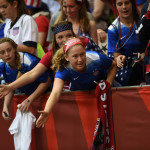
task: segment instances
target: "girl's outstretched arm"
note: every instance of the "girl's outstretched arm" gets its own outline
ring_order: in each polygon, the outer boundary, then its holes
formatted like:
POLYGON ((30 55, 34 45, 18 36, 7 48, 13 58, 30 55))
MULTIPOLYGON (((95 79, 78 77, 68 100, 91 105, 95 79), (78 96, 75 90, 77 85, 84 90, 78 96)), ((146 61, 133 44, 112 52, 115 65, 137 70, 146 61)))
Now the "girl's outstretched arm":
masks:
POLYGON ((44 125, 47 121, 51 112, 52 112, 52 110, 55 105, 59 100, 61 95, 64 84, 64 81, 62 79, 56 78, 55 77, 53 88, 51 93, 47 101, 44 111, 38 111, 40 114, 40 116, 36 122, 36 125, 38 128, 42 126, 43 128, 44 126, 44 125))

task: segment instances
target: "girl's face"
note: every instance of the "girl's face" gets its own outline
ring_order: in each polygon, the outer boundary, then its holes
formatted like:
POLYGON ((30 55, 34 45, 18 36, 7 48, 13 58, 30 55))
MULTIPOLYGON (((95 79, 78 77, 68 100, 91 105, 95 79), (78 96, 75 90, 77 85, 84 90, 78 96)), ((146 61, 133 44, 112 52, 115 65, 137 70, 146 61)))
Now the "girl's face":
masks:
POLYGON ((60 48, 61 47, 62 47, 68 39, 73 37, 73 34, 71 30, 67 30, 56 34, 56 42, 60 48))
POLYGON ((6 1, 8 0, 0 0, 0 12, 4 18, 8 18, 12 20, 14 20, 16 18, 17 14, 17 2, 15 1, 11 4, 6 1))
POLYGON ((86 52, 85 48, 81 45, 76 45, 72 47, 71 47, 68 52, 68 55, 65 55, 66 60, 70 62, 74 70, 80 72, 84 72, 86 69, 86 52))
POLYGON ((120 18, 122 18, 126 19, 132 16, 132 4, 130 0, 116 0, 116 7, 118 11, 120 18))
POLYGON ((79 10, 82 8, 80 6, 76 4, 75 0, 63 0, 63 11, 64 11, 66 16, 69 17, 74 17, 79 15, 79 10))
POLYGON ((13 47, 9 42, 3 42, 5 43, 1 43, 0 46, 0 58, 5 62, 11 65, 12 67, 14 65, 15 61, 15 51, 16 51, 13 47))

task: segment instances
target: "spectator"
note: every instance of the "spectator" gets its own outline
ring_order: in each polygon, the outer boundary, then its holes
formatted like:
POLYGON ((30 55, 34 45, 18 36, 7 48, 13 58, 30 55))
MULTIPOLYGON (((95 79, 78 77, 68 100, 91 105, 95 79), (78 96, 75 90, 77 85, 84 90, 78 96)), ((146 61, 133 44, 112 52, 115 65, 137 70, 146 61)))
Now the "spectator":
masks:
POLYGON ((108 49, 109 57, 112 53, 114 57, 114 58, 117 63, 118 69, 115 80, 119 83, 119 86, 124 86, 139 85, 143 80, 143 67, 142 63, 144 58, 144 53, 147 43, 138 41, 136 31, 135 33, 136 26, 139 20, 139 15, 137 11, 136 6, 135 0, 114 0, 114 3, 119 15, 108 29, 108 49))
POLYGON ((39 127, 43 126, 46 122, 54 106, 59 100, 64 84, 65 80, 69 80, 71 83, 71 90, 87 90, 94 89, 97 85, 93 82, 95 81, 99 82, 101 79, 105 79, 111 84, 112 84, 116 71, 116 66, 114 61, 110 59, 103 55, 101 55, 96 52, 89 51, 85 52, 85 47, 81 40, 77 38, 73 38, 73 39, 68 40, 64 46, 56 52, 54 57, 53 58, 53 68, 57 71, 55 75, 54 85, 52 91, 48 100, 45 107, 44 111, 39 111, 41 114, 39 118, 36 123, 37 127, 39 127), (107 80, 105 74, 108 69, 107 80))
POLYGON ((91 20, 88 19, 88 14, 83 0, 62 0, 61 3, 62 6, 61 11, 60 13, 54 14, 54 16, 52 16, 50 23, 49 31, 47 41, 51 42, 52 36, 53 36, 51 30, 50 30, 52 25, 57 22, 66 20, 71 22, 73 26, 73 30, 75 34, 79 36, 83 35, 87 35, 91 37, 97 45, 98 42, 97 37, 97 30, 96 26, 95 21, 91 20), (55 20, 56 19, 58 20, 55 20))
MULTIPOLYGON (((29 53, 18 52, 16 51, 17 47, 17 45, 12 39, 8 38, 1 38, 0 41, 0 60, 1 58, 0 62, 0 72, 3 76, 6 83, 8 84, 14 81, 18 78, 24 73, 28 72, 29 71, 35 67, 39 61, 39 59, 34 56, 29 54, 29 53)), ((18 89, 23 93, 25 93, 26 97, 24 100, 17 99, 15 104, 20 104, 19 108, 22 113, 31 110, 35 117, 39 117, 38 116, 37 110, 42 109, 42 95, 46 90, 48 87, 50 83, 49 74, 45 73, 39 77, 36 81, 20 88, 18 89), (32 106, 32 111, 31 109, 32 106)), ((13 96, 13 92, 10 93, 4 97, 4 103, 2 113, 2 115, 5 120, 9 120, 10 119, 9 110, 9 105, 12 100, 13 96)), ((36 128, 35 131, 35 136, 38 141, 41 140, 37 135, 38 131, 39 132, 36 128)), ((30 126, 25 127, 30 129, 33 127, 31 126, 30 126)))
POLYGON ((0 0, 0 12, 6 20, 6 25, 4 29, 4 37, 8 37, 12 39, 18 44, 17 49, 17 51, 24 52, 26 52, 37 55, 36 48, 37 48, 38 38, 38 31, 37 26, 34 20, 31 16, 28 15, 28 11, 24 2, 24 0, 0 0))
POLYGON ((30 0, 25 0, 25 3, 29 11, 29 14, 34 18, 38 28, 38 36, 39 38, 38 43, 40 43, 40 44, 44 50, 45 52, 45 54, 48 50, 49 42, 46 41, 48 28, 49 26, 49 13, 47 12, 42 11, 41 6, 41 2, 37 0, 34 0, 35 3, 32 3, 31 5, 30 0))

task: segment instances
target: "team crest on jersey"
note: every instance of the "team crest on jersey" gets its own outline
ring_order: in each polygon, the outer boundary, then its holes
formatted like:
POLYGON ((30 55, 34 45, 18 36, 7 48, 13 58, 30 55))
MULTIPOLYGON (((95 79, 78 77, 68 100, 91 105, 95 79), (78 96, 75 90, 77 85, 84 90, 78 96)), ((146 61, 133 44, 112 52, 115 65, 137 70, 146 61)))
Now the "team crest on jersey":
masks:
POLYGON ((94 77, 95 76, 99 74, 99 71, 97 70, 93 72, 94 77))
POLYGON ((14 29, 13 27, 12 34, 14 36, 16 36, 19 32, 19 27, 15 27, 14 29))

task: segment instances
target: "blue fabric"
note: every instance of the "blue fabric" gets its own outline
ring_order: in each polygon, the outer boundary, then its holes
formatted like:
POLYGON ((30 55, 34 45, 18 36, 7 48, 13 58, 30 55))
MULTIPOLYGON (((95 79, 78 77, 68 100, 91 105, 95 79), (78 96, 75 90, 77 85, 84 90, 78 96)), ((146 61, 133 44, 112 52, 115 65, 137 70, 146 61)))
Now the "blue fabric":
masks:
MULTIPOLYGON (((127 43, 118 51, 116 50, 116 46, 119 39, 119 24, 118 17, 113 23, 116 27, 118 33, 117 35, 116 31, 112 25, 111 24, 109 28, 108 29, 108 54, 109 52, 116 53, 120 53, 128 57, 128 56, 133 57, 133 53, 139 52, 141 53, 145 52, 145 50, 147 45, 146 41, 145 44, 143 41, 143 43, 138 40, 137 35, 135 31, 136 26, 134 24, 134 26, 132 30, 127 38, 124 43, 127 43)), ((121 42, 119 43, 123 43, 122 42, 129 31, 129 27, 128 29, 124 24, 121 23, 121 42)))
MULTIPOLYGON (((140 42, 137 37, 137 35, 135 31, 136 27, 135 24, 129 35, 126 39, 124 43, 125 43, 123 47, 121 49, 117 50, 116 51, 116 46, 119 39, 119 17, 113 22, 114 26, 110 25, 108 29, 108 56, 111 57, 113 53, 120 53, 126 56, 127 60, 127 61, 126 65, 122 68, 118 68, 115 80, 120 83, 120 84, 124 86, 129 85, 130 85, 129 81, 131 77, 133 74, 133 69, 131 65, 135 56, 133 53, 137 53, 138 52, 142 53, 145 52, 146 46, 147 46, 147 42, 140 42)), ((128 33, 130 29, 125 26, 125 25, 121 23, 121 44, 125 37, 128 33)), ((140 83, 139 79, 141 79, 142 73, 138 72, 138 70, 134 70, 135 74, 137 72, 136 78, 132 84, 135 85, 139 84, 140 83), (136 79, 138 80, 139 83, 137 83, 136 79)), ((142 70, 140 65, 138 64, 136 64, 140 67, 139 70, 142 70)), ((138 68, 137 66, 136 68, 138 68)), ((119 47, 119 44, 118 45, 119 47)))
POLYGON ((109 58, 96 52, 92 51, 87 51, 86 54, 86 71, 83 73, 78 72, 73 69, 70 67, 69 66, 67 67, 62 71, 57 71, 55 75, 55 78, 59 78, 65 81, 67 80, 70 81, 71 85, 70 90, 74 91, 75 90, 86 90, 93 89, 97 86, 96 85, 93 81, 97 81, 98 82, 103 79, 106 79, 107 71, 110 67, 112 64, 112 60, 109 58))
POLYGON ((5 24, 0 24, 0 38, 3 38, 4 36, 4 28, 6 24, 4 23, 5 24))
POLYGON ((143 4, 148 0, 136 0, 136 4, 138 5, 143 4))
MULTIPOLYGON (((23 53, 21 52, 19 53, 21 57, 20 56, 21 60, 21 66, 20 70, 22 74, 27 72, 31 70, 38 64, 39 60, 39 59, 34 56, 27 53, 23 53)), ((16 80, 17 74, 18 74, 18 70, 16 68, 12 68, 6 63, 1 60, 0 63, 0 74, 2 74, 6 83, 10 83, 16 80)), ((25 95, 29 95, 33 93, 36 89, 40 83, 43 83, 47 81, 49 75, 48 72, 46 72, 42 75, 36 80, 32 83, 27 85, 20 88, 19 89, 21 92, 27 94, 25 95)))

